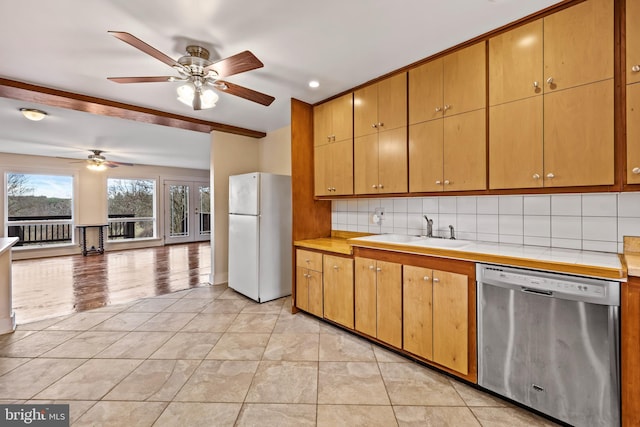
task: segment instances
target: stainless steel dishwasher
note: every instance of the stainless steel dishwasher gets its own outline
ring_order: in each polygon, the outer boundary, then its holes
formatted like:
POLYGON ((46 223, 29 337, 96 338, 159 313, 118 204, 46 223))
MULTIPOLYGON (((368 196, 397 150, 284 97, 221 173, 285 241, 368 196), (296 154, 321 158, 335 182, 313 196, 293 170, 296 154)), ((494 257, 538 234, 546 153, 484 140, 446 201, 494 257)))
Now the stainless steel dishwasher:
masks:
POLYGON ((494 265, 477 264, 478 352, 478 381, 481 386, 574 426, 620 426, 619 312, 620 304, 619 282, 494 265))

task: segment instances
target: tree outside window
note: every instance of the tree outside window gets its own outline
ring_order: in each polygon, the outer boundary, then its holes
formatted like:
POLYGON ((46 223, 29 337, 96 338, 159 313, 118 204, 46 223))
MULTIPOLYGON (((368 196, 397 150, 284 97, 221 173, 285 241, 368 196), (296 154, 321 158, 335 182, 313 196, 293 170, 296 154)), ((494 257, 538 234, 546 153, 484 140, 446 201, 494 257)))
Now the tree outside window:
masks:
POLYGON ((109 240, 152 238, 156 236, 155 200, 156 196, 156 180, 144 179, 123 179, 109 178, 107 182, 108 206, 109 240))

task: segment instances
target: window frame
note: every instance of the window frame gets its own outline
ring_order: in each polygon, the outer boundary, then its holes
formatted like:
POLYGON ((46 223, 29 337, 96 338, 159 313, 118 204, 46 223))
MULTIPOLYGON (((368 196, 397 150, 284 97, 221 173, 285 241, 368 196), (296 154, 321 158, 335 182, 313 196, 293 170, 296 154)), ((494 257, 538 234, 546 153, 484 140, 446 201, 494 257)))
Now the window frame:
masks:
POLYGON ((14 246, 12 250, 23 251, 63 248, 77 246, 77 240, 75 231, 78 215, 78 203, 77 199, 79 192, 79 176, 78 171, 58 168, 43 168, 19 167, 4 167, 0 169, 3 179, 2 195, 3 229, 4 236, 8 236, 10 226, 40 224, 68 224, 70 229, 69 233, 71 241, 59 242, 48 242, 24 245, 25 246, 14 246), (62 176, 71 178, 71 219, 55 220, 48 222, 48 220, 29 220, 9 221, 8 185, 9 181, 8 176, 11 174, 50 176, 62 176))
POLYGON ((132 223, 144 221, 151 221, 153 225, 153 235, 149 237, 122 238, 114 239, 109 238, 108 230, 105 241, 110 244, 118 244, 153 240, 157 240, 159 235, 158 226, 159 222, 158 215, 158 208, 159 198, 158 189, 159 177, 132 177, 128 175, 119 176, 113 175, 105 176, 106 209, 107 225, 117 222, 132 223), (109 192, 110 180, 146 181, 153 181, 153 198, 152 202, 153 216, 149 217, 114 218, 109 218, 109 192))

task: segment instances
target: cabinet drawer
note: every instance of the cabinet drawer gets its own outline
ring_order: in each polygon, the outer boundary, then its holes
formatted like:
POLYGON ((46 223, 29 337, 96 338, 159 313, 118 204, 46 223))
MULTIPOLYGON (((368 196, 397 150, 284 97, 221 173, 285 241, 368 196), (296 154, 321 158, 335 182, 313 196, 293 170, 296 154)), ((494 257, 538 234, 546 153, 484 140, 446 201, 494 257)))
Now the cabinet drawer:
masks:
POLYGON ((322 254, 317 252, 313 252, 299 249, 296 252, 296 267, 304 267, 315 271, 322 272, 322 254))

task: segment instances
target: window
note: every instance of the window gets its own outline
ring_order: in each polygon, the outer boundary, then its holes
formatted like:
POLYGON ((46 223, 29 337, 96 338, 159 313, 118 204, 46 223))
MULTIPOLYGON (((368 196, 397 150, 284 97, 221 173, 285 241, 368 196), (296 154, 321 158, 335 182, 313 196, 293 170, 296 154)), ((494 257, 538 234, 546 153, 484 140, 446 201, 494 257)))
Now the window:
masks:
POLYGON ((108 208, 108 240, 112 241, 138 239, 152 238, 156 237, 156 181, 151 179, 129 179, 109 178, 107 182, 108 208))
POLYGON ((73 176, 65 175, 50 175, 26 173, 8 172, 6 176, 6 203, 7 209, 6 236, 20 238, 16 246, 31 247, 38 247, 73 243, 73 176))

